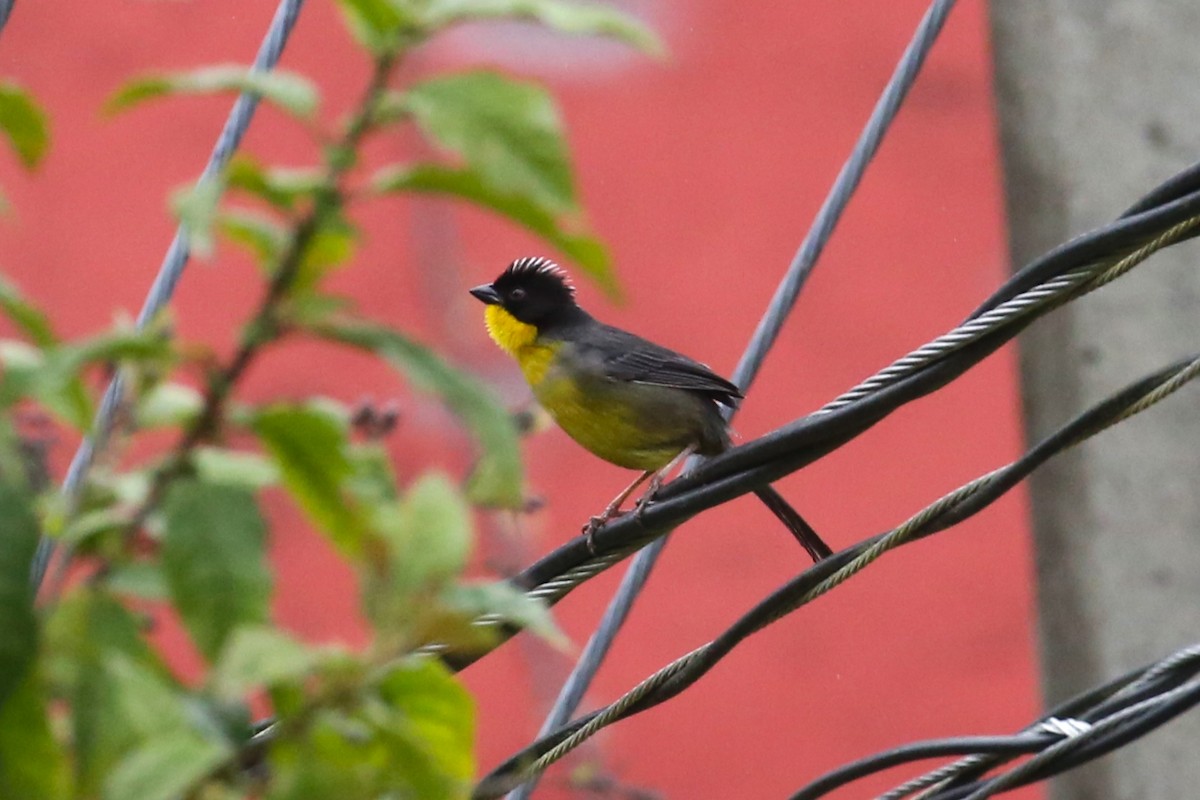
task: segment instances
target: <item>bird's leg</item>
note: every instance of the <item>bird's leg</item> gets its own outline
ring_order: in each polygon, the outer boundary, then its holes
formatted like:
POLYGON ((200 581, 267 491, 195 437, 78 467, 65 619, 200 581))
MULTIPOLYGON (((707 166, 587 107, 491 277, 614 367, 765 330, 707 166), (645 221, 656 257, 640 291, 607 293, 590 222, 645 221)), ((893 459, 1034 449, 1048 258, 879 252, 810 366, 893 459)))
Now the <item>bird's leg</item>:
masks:
POLYGON ((648 478, 655 474, 652 470, 647 470, 640 475, 610 502, 599 516, 593 516, 581 531, 586 537, 589 550, 595 554, 594 533, 608 521, 620 515, 620 507, 631 494, 648 478))
POLYGON ((636 517, 640 520, 646 506, 653 502, 657 493, 661 488, 666 477, 671 471, 695 452, 695 445, 690 445, 673 458, 669 463, 653 474, 647 489, 635 504, 634 512, 636 517))

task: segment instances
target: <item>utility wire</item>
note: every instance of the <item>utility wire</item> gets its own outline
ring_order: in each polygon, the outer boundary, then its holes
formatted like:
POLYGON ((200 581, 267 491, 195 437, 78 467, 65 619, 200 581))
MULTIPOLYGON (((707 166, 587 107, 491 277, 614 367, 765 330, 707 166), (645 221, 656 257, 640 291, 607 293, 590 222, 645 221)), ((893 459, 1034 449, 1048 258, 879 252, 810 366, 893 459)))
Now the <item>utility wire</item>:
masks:
MULTIPOLYGON (((111 380, 104 394, 90 433, 80 444, 69 466, 62 490, 69 515, 76 511, 86 475, 97 454, 104 449, 113 426, 115 414, 123 396, 124 378, 119 372, 111 380)), ((137 328, 142 329, 167 305, 187 264, 190 253, 186 224, 180 223, 137 318, 137 328)), ((258 96, 243 92, 235 102, 197 184, 213 180, 226 165, 237 148, 252 119, 258 104, 258 96)), ((281 0, 252 66, 252 71, 269 72, 277 64, 305 0, 281 0)), ((31 582, 35 592, 40 587, 55 548, 55 539, 42 536, 31 566, 31 582)), ((71 553, 64 552, 60 568, 64 570, 71 553)), ((8 12, 0 8, 0 26, 8 12)))
MULTIPOLYGON (((1009 315, 995 321, 985 333, 975 337, 969 345, 949 351, 920 370, 829 413, 810 415, 708 461, 698 472, 668 483, 640 519, 628 516, 614 520, 597 533, 598 556, 581 539, 569 542, 535 562, 512 580, 532 597, 552 604, 668 529, 705 509, 724 502, 820 458, 871 427, 894 410, 945 385, 1006 342, 1052 306, 1048 302, 1024 302, 1040 293, 1038 279, 1048 283, 1065 274, 1086 266, 1092 278, 1122 274, 1158 248, 1197 235, 1196 219, 1200 217, 1200 166, 1195 164, 1153 190, 1113 223, 1077 237, 1042 256, 1020 270, 973 313, 972 318, 1015 298, 1009 315)), ((463 655, 432 645, 449 665, 459 670, 485 654, 463 655)), ((515 632, 514 628, 502 627, 496 645, 515 632)), ((1076 283, 1061 283, 1056 291, 1069 291, 1076 283)))
POLYGON ((11 14, 15 1, 16 0, 0 0, 0 32, 2 32, 11 14))
MULTIPOLYGON (((948 791, 968 791, 961 781, 972 781, 987 770, 1021 755, 1042 753, 1066 739, 1077 739, 1076 752, 1086 756, 1101 754, 1094 749, 1095 740, 1103 736, 1105 721, 1119 714, 1128 714, 1126 720, 1149 711, 1157 713, 1166 707, 1181 711, 1177 704, 1188 701, 1188 692, 1173 692, 1200 672, 1200 645, 1192 645, 1158 661, 1058 705, 1024 730, 1012 736, 964 736, 906 744, 845 765, 815 780, 793 795, 789 800, 816 800, 857 780, 905 763, 948 755, 961 754, 967 757, 930 771, 881 795, 879 800, 901 800, 921 792, 921 798, 944 797, 948 791)), ((1060 759, 1053 765, 1066 766, 1060 759)))
POLYGON ((942 531, 987 507, 1048 458, 1157 403, 1200 374, 1200 354, 1159 371, 1131 385, 1075 418, 1010 465, 986 474, 933 503, 891 532, 871 539, 819 563, 777 590, 713 641, 672 662, 606 708, 575 721, 509 759, 481 781, 473 797, 477 800, 498 797, 515 783, 548 767, 608 724, 646 710, 675 696, 699 679, 741 641, 840 584, 892 548, 942 531))
MULTIPOLYGON (((903 102, 954 5, 954 0, 935 0, 928 9, 868 120, 849 158, 842 168, 760 321, 731 379, 745 395, 794 306, 802 289, 903 102)), ((564 724, 578 706, 647 581, 668 540, 668 535, 662 535, 639 552, 624 575, 621 583, 539 730, 539 738, 564 724)), ((536 785, 536 777, 510 794, 509 800, 527 800, 536 785)), ((686 472, 699 462, 690 460, 686 472)), ((734 409, 727 409, 726 416, 731 416, 734 409)))

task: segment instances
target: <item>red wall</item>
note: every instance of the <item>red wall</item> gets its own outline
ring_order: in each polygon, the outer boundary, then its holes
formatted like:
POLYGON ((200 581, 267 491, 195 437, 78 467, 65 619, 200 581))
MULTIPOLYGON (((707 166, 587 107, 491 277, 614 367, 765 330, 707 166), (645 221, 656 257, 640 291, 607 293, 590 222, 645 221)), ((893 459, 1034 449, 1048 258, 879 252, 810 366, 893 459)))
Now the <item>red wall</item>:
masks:
MULTIPOLYGON (((515 28, 464 31, 414 60, 407 73, 482 61, 550 80, 563 102, 583 194, 596 229, 610 241, 628 301, 616 308, 585 282, 581 297, 601 317, 686 351, 728 374, 922 12, 923 0, 879 4, 666 2, 629 2, 668 40, 671 56, 656 62, 607 43, 581 42, 515 28)), ((1037 711, 1025 495, 1019 491, 959 528, 889 556, 844 587, 750 640, 678 700, 608 730, 575 763, 598 759, 620 779, 677 798, 780 797, 841 762, 920 737, 1009 731, 1021 727, 1037 711)), ((163 197, 198 174, 228 107, 228 99, 171 100, 109 120, 97 110, 105 97, 131 72, 251 59, 275 2, 238 0, 191 2, 25 0, 0 39, 0 73, 21 80, 53 115, 53 149, 39 176, 27 178, 3 157, 0 180, 16 214, 0 225, 0 267, 53 311, 62 331, 82 335, 136 310, 174 230, 163 197)), ((1005 274, 1001 209, 983 4, 959 7, 737 420, 747 439, 803 414, 962 318, 1005 274)), ((946 390, 903 410, 844 449, 779 485, 836 547, 891 527, 943 493, 1015 456, 1020 444, 1013 355, 1005 350, 946 390)), ((485 373, 515 404, 527 396, 515 369, 491 347, 466 287, 490 278, 515 256, 545 250, 506 225, 444 203, 388 201, 357 214, 369 233, 357 266, 336 279, 372 315, 427 335, 485 373)), ((762 509, 748 499, 707 514, 680 529, 588 699, 606 703, 665 663, 706 641, 805 564, 801 552, 762 509)), ((400 469, 409 476, 431 462, 461 470, 463 440, 444 413, 413 398, 389 372, 323 348, 290 345, 253 370, 247 390, 254 397, 290 397, 317 390, 351 402, 364 393, 406 397, 405 424, 392 442, 400 469)), ((515 568, 562 542, 629 478, 552 431, 528 443, 531 485, 549 506, 522 523, 518 540, 503 519, 481 520, 480 564, 515 568)), ((281 578, 276 602, 280 621, 314 639, 362 641, 349 575, 284 502, 270 502, 281 578)), ((480 700, 480 767, 486 769, 530 739, 568 661, 523 637, 465 674, 480 700)), ((232 327, 257 297, 252 268, 237 253, 191 265, 177 303, 180 332, 228 348, 232 327)), ((318 77, 331 111, 346 108, 366 75, 328 4, 311 0, 283 63, 318 77)), ((298 165, 313 157, 302 131, 269 110, 259 117, 245 146, 265 158, 298 165)), ((560 622, 575 642, 584 642, 619 579, 618 569, 579 590, 558 608, 560 622)), ((373 146, 376 160, 401 160, 413 142, 392 137, 373 146)), ((177 632, 162 636, 181 665, 192 659, 177 632)), ((545 782, 544 797, 566 796, 561 768, 545 782)), ((863 796, 906 777, 897 775, 842 795, 863 796)))

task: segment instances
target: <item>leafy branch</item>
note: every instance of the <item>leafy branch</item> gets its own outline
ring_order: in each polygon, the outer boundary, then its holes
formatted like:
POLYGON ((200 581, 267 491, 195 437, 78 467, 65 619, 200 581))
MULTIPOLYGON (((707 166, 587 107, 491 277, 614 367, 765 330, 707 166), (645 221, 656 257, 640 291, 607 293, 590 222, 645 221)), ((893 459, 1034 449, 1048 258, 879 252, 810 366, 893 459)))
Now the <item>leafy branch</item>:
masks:
MULTIPOLYGON (((587 225, 576 195, 560 116, 549 92, 531 81, 478 68, 393 86, 401 58, 454 24, 495 19, 531 21, 565 33, 607 36, 646 48, 657 43, 640 24, 607 8, 548 0, 338 0, 347 27, 371 59, 372 73, 360 99, 331 139, 320 136, 320 92, 303 75, 222 65, 134 79, 114 93, 105 109, 122 113, 161 98, 202 93, 248 93, 299 122, 324 153, 316 167, 281 168, 244 155, 171 200, 192 253, 218 258, 217 240, 247 248, 265 272, 260 295, 229 356, 217 362, 204 345, 177 342, 165 314, 137 332, 122 328, 73 342, 55 337, 49 318, 10 283, 0 280, 0 313, 10 321, 14 338, 0 338, 0 514, 8 527, 0 572, 0 796, 121 800, 257 797, 466 797, 473 774, 474 712, 469 694, 441 662, 417 652, 424 641, 445 641, 468 653, 494 645, 494 632, 471 624, 481 613, 562 642, 544 605, 500 582, 466 579, 475 509, 519 508, 524 502, 517 426, 483 383, 407 333, 357 316, 349 300, 326 292, 325 276, 352 259, 356 230, 348 215, 354 205, 391 193, 437 193, 482 207, 532 231, 615 292, 607 250, 587 225), (380 436, 388 426, 358 427, 344 402, 326 397, 252 404, 237 398, 244 376, 283 338, 301 335, 368 353, 447 406, 471 435, 480 453, 465 482, 430 469, 402 483, 380 436), (272 532, 258 505, 261 492, 284 491, 355 573, 371 641, 362 649, 306 643, 270 622, 275 578, 266 551, 272 532), (87 431, 93 417, 95 378, 118 372, 124 380, 115 430, 89 471, 76 505, 29 484, 18 416, 34 407, 52 417, 54 430, 87 431), (29 558, 39 535, 70 545, 89 579, 63 583, 36 609, 28 585, 29 558), (416 162, 363 167, 361 145, 402 125, 413 126, 437 155, 416 162), (204 664, 198 677, 183 681, 150 643, 148 627, 163 616, 178 619, 204 664), (263 707, 279 721, 267 746, 251 721, 263 707), (176 375, 200 373, 197 390, 176 375), (243 770, 250 761, 268 766, 267 773, 243 770)), ((45 123, 25 96, 8 93, 0 101, 16 108, 4 132, 28 164, 45 152, 45 123)))

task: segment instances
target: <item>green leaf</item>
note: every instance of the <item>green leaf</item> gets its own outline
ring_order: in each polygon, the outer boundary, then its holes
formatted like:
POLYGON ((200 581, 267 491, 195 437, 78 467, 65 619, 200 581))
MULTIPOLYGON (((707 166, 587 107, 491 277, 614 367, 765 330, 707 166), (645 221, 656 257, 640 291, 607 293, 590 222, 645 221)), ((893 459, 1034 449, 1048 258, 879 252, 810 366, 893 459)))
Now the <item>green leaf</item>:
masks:
POLYGON ((523 504, 523 474, 516 428, 512 420, 489 391, 472 376, 448 364, 428 348, 387 327, 359 321, 328 323, 313 328, 318 334, 341 343, 373 352, 407 375, 417 388, 437 394, 463 422, 479 443, 482 451, 468 482, 468 495, 472 501, 481 505, 520 508, 523 504))
POLYGON ((263 622, 267 619, 272 580, 265 558, 266 530, 252 492, 232 486, 188 480, 175 483, 165 502, 165 534, 162 549, 163 565, 174 603, 199 650, 213 661, 233 630, 240 625, 263 622))
POLYGON ((396 714, 375 721, 390 734, 391 754, 418 798, 457 798, 474 775, 474 709, 470 695, 437 659, 430 658, 412 658, 395 667, 380 683, 380 696, 396 714))
POLYGON ((155 385, 138 399, 136 411, 136 428, 140 430, 168 427, 175 428, 190 422, 198 416, 203 406, 203 396, 195 388, 177 383, 163 382, 155 385))
POLYGON ((128 596, 143 600, 164 601, 169 599, 169 591, 160 564, 156 562, 134 561, 113 566, 107 581, 108 588, 115 594, 128 596))
POLYGON ((266 167, 245 156, 239 156, 232 161, 225 171, 225 177, 229 188, 240 190, 262 200, 278 210, 286 212, 294 210, 301 201, 310 199, 320 190, 324 183, 322 172, 314 168, 298 168, 266 167))
POLYGON ((48 347, 58 343, 58 338, 55 334, 46 315, 39 309, 23 297, 19 289, 2 276, 0 276, 0 309, 19 330, 27 336, 32 343, 40 347, 48 347))
POLYGON ((397 0, 337 0, 339 6, 349 29, 357 41, 373 53, 387 52, 395 47, 402 33, 416 24, 416 20, 409 8, 411 4, 397 0))
POLYGON ((199 257, 205 259, 211 258, 214 248, 214 228, 217 222, 219 205, 225 186, 222 180, 215 178, 201 178, 196 184, 173 192, 170 204, 173 212, 184 227, 189 248, 199 257))
POLYGON ((284 484, 299 504, 344 556, 357 560, 362 554, 368 530, 366 517, 344 490, 344 483, 353 471, 347 453, 348 444, 346 430, 328 414, 309 407, 277 406, 259 412, 252 426, 278 466, 284 484))
POLYGON ((48 673, 57 689, 55 693, 69 702, 78 797, 97 796, 101 784, 113 765, 144 733, 125 710, 122 699, 127 692, 137 696, 137 682, 149 685, 151 690, 170 678, 166 668, 143 638, 137 621, 109 592, 91 586, 83 586, 71 592, 55 607, 47 628, 48 673), (134 663, 141 669, 133 671, 132 682, 123 680, 130 670, 119 671, 113 664, 134 663))
POLYGON ((22 164, 28 169, 36 168, 44 156, 49 144, 48 120, 43 111, 27 92, 11 82, 1 82, 0 87, 0 131, 6 136, 22 164))
POLYGON ((130 516, 127 510, 111 506, 105 506, 94 510, 87 511, 67 520, 59 537, 64 543, 74 547, 83 547, 96 537, 124 531, 128 527, 130 516))
POLYGON ((231 749, 227 744, 186 731, 170 731, 145 742, 119 763, 104 784, 104 800, 171 800, 182 797, 218 766, 230 756, 231 749))
POLYGON ((274 463, 257 453, 237 451, 215 447, 202 446, 197 448, 192 457, 192 463, 197 476, 206 482, 214 484, 224 484, 249 490, 256 490, 279 484, 280 474, 274 463))
POLYGON ((620 294, 607 249, 599 239, 586 232, 574 232, 560 222, 552 211, 539 205, 535 199, 493 188, 475 170, 451 168, 435 164, 424 164, 411 167, 384 169, 373 178, 373 187, 380 192, 409 191, 453 196, 495 211, 539 236, 577 264, 616 299, 620 294))
POLYGON ((562 125, 552 96, 537 83, 515 80, 490 71, 474 71, 431 79, 411 87, 406 96, 405 105, 426 137, 462 157, 494 191, 529 197, 540 206, 556 213, 576 210, 577 204, 562 125))
POLYGON ((39 527, 30 496, 16 485, 12 476, 0 476, 5 479, 0 485, 0 529, 3 533, 3 541, 0 547, 0 710, 26 677, 35 659, 37 647, 37 625, 29 576, 30 564, 38 541, 39 527))
POLYGON ((269 800, 308 800, 312 798, 417 798, 424 800, 464 800, 469 794, 473 771, 474 712, 469 694, 437 660, 414 658, 392 668, 383 678, 377 693, 367 695, 358 707, 319 710, 302 730, 273 744, 269 754, 272 783, 269 800))
POLYGON ((92 421, 92 403, 80 379, 81 372, 91 364, 121 361, 162 363, 172 355, 171 342, 155 329, 140 331, 119 330, 78 342, 58 345, 40 352, 27 347, 23 350, 10 341, 0 343, 0 358, 5 368, 0 380, 0 406, 9 404, 19 397, 32 397, 52 412, 80 430, 88 430, 92 421))
POLYGON ((471 514, 454 485, 442 475, 431 473, 422 476, 409 490, 401 503, 397 523, 384 531, 391 549, 392 575, 396 587, 403 592, 412 592, 426 587, 444 584, 458 575, 464 568, 472 539, 471 514))
POLYGON ((389 504, 399 501, 398 483, 388 451, 384 446, 375 442, 368 442, 354 447, 350 452, 353 473, 347 485, 348 490, 367 507, 389 504))
POLYGON ((429 23, 435 27, 464 22, 495 19, 512 19, 536 22, 561 32, 576 35, 601 36, 612 38, 654 55, 661 55, 665 49, 655 33, 635 18, 606 5, 565 2, 558 0, 434 0, 429 13, 429 23))
POLYGON ((318 93, 313 84, 301 75, 278 70, 264 72, 237 65, 221 65, 201 68, 190 72, 144 76, 128 82, 105 102, 105 111, 110 114, 120 112, 151 99, 174 94, 205 94, 219 92, 241 92, 254 95, 301 119, 311 119, 315 114, 318 103, 318 93))
MULTIPOLYGON (((17 328, 34 344, 41 348, 49 348, 58 344, 59 340, 45 314, 23 296, 17 287, 0 276, 0 309, 17 328)), ((54 395, 41 398, 43 403, 56 415, 77 423, 77 427, 88 426, 92 417, 92 407, 90 397, 82 382, 78 378, 71 380, 54 395)), ((25 352, 30 357, 25 363, 36 371, 30 374, 28 384, 32 386, 36 373, 43 366, 42 355, 31 349, 25 352)), ((9 349, 0 359, 6 369, 10 367, 10 358, 18 355, 9 349)))
POLYGON ((226 239, 247 249, 255 258, 260 267, 269 267, 277 261, 287 242, 287 233, 277 222, 259 213, 235 209, 224 209, 219 212, 217 218, 217 229, 226 239))
POLYGON ((269 687, 277 683, 296 681, 310 673, 320 661, 321 654, 279 630, 263 627, 239 628, 232 636, 211 676, 213 690, 218 696, 231 700, 240 699, 248 692, 261 687, 269 687))
POLYGON ((556 624, 547 606, 518 588, 504 581, 449 586, 442 595, 442 602, 472 620, 489 614, 501 621, 532 632, 560 649, 569 647, 569 641, 556 624))
POLYGON ((65 755, 52 735, 46 710, 46 703, 36 671, 30 670, 0 710, 0 797, 27 800, 53 800, 66 796, 68 781, 67 761, 65 755))
POLYGON ((294 294, 302 294, 318 285, 322 279, 334 269, 347 263, 353 255, 357 237, 357 231, 343 216, 326 216, 322 220, 320 227, 316 230, 302 254, 297 274, 292 285, 294 294))
POLYGON ((113 714, 118 725, 124 727, 127 734, 112 766, 104 775, 102 796, 107 800, 169 800, 190 795, 216 767, 233 755, 221 710, 202 697, 188 694, 175 682, 161 677, 143 665, 115 653, 103 663, 103 670, 108 675, 113 714))

